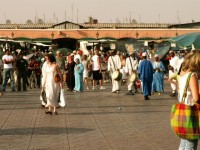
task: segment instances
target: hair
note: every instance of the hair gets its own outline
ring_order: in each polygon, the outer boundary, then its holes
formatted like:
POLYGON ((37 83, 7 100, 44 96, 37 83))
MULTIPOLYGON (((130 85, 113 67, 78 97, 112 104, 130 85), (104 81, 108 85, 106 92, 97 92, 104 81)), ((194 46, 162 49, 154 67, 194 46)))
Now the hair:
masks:
POLYGON ((56 62, 55 56, 52 54, 48 54, 47 56, 49 61, 52 63, 56 62))
POLYGON ((182 69, 183 71, 187 71, 188 70, 192 72, 196 72, 200 71, 200 50, 194 50, 192 51, 186 55, 184 60, 182 64, 182 69))
POLYGON ((83 60, 87 60, 88 56, 86 55, 84 55, 83 58, 83 60))

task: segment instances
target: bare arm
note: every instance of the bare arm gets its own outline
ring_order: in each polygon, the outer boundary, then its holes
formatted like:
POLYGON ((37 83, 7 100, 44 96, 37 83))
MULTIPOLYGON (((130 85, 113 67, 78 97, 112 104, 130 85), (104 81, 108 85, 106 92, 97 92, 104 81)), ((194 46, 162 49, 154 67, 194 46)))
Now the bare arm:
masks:
POLYGON ((177 82, 173 80, 177 80, 177 75, 172 75, 174 76, 170 76, 168 79, 168 83, 169 82, 173 84, 178 85, 178 82, 177 82))
POLYGON ((101 72, 101 60, 99 56, 98 58, 98 65, 101 72))
POLYGON ((198 83, 198 79, 196 74, 195 74, 191 76, 189 84, 191 89, 192 95, 195 103, 198 102, 199 98, 199 90, 198 83))

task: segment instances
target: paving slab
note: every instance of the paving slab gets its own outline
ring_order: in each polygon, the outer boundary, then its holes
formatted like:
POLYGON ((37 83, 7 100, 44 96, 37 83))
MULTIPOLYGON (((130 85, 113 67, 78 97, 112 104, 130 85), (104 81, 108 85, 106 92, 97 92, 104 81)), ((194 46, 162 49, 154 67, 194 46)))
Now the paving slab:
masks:
POLYGON ((179 142, 179 138, 175 136, 170 127, 170 113, 171 105, 177 102, 177 99, 169 97, 170 87, 169 83, 165 83, 165 92, 161 96, 153 95, 150 100, 145 101, 141 93, 136 94, 132 96, 126 95, 127 90, 127 86, 122 86, 122 90, 119 95, 111 93, 111 86, 106 84, 106 90, 89 90, 79 93, 69 92, 65 91, 65 95, 67 102, 67 107, 57 109, 59 114, 60 115, 49 115, 45 114, 45 109, 41 109, 39 99, 40 89, 32 89, 27 92, 11 92, 8 89, 4 96, 0 97, 0 150, 44 150, 48 149, 57 150, 174 150, 178 149, 179 142))

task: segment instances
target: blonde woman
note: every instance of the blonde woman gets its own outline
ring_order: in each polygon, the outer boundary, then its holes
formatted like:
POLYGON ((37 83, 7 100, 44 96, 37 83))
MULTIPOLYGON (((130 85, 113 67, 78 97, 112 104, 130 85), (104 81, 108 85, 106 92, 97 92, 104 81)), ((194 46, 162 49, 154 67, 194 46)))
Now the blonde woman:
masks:
MULTIPOLYGON (((185 58, 185 59, 182 64, 182 68, 179 76, 178 77, 179 96, 178 99, 180 103, 181 101, 183 96, 185 85, 190 74, 191 76, 189 82, 189 84, 187 90, 187 95, 184 102, 185 104, 191 106, 198 102, 199 100, 199 90, 198 79, 198 75, 200 71, 200 51, 195 50, 195 51, 190 52, 185 58)), ((179 150, 187 150, 185 149, 197 150, 198 140, 191 140, 181 139, 180 143, 179 150)))

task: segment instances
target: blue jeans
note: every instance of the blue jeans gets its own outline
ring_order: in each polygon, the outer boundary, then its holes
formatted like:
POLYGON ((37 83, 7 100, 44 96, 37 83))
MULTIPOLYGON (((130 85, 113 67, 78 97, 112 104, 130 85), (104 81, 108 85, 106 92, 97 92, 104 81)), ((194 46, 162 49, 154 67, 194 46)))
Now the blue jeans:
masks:
POLYGON ((198 142, 198 140, 191 140, 181 139, 179 147, 179 150, 197 150, 198 142))
POLYGON ((3 79, 2 90, 5 91, 8 79, 10 78, 10 81, 12 90, 15 90, 14 79, 13 72, 14 74, 13 68, 4 68, 3 73, 3 79))

